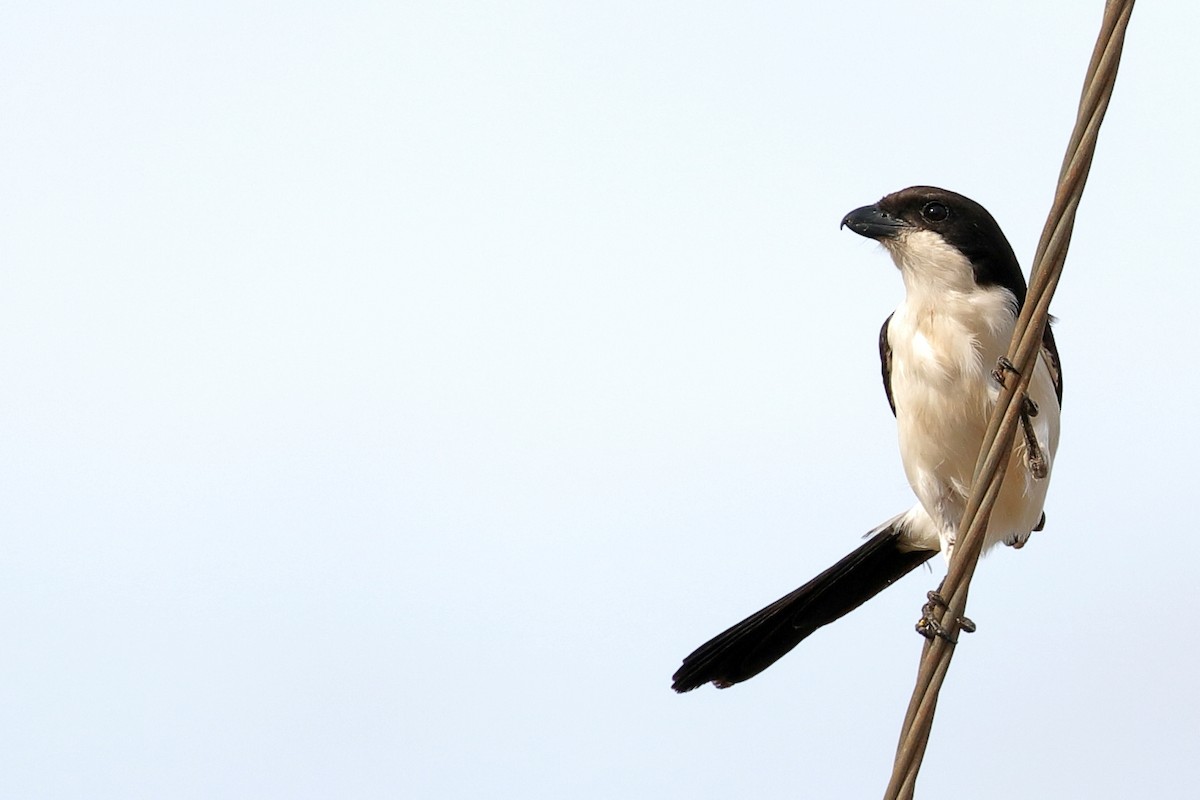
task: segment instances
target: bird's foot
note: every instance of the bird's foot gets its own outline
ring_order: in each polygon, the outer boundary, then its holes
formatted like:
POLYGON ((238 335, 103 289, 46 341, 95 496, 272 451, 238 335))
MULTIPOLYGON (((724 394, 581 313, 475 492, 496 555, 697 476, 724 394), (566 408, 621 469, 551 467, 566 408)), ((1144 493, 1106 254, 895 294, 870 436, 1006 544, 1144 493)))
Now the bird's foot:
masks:
POLYGON ((1010 359, 1006 355, 1001 355, 997 360, 996 366, 992 372, 992 377, 1000 386, 1004 386, 1006 382, 1006 374, 1020 375, 1020 373, 1010 359))
POLYGON ((943 639, 951 644, 957 644, 957 631, 969 633, 975 632, 977 626, 967 617, 957 617, 957 626, 949 630, 938 621, 942 612, 948 610, 948 604, 944 597, 936 589, 927 593, 928 602, 922 607, 922 616, 916 625, 916 631, 926 638, 931 640, 936 637, 943 639))

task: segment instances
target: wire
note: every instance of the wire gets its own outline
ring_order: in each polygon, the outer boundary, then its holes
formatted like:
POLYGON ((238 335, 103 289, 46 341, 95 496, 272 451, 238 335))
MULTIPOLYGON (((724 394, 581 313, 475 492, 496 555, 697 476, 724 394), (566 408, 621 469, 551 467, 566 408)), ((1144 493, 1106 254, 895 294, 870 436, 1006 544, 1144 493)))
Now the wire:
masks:
POLYGON ((1069 246, 1076 214, 1095 151, 1097 136, 1111 97, 1134 0, 1107 0, 1101 28, 1086 75, 1076 122, 1060 172, 1054 199, 1036 251, 1026 300, 1019 315, 1007 356, 1018 374, 1009 376, 1001 390, 981 447, 972 488, 941 593, 946 602, 940 623, 947 636, 933 636, 924 646, 914 691, 907 711, 885 800, 911 800, 927 744, 939 693, 947 673, 966 606, 969 585, 979 558, 987 523, 1008 466, 1023 399, 1040 350, 1050 302, 1059 281, 1069 246))

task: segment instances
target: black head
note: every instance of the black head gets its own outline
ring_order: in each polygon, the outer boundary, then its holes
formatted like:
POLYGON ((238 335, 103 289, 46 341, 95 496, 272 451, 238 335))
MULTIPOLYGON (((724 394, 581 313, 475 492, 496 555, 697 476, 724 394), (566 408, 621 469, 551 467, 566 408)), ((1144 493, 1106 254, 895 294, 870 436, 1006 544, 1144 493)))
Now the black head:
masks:
POLYGON ((857 233, 889 245, 912 231, 932 231, 970 260, 975 282, 978 286, 1001 286, 1012 291, 1019 304, 1023 303, 1026 290, 1024 278, 1012 248, 996 221, 983 206, 957 193, 930 186, 915 186, 888 195, 875 204, 853 210, 841 222, 857 233))

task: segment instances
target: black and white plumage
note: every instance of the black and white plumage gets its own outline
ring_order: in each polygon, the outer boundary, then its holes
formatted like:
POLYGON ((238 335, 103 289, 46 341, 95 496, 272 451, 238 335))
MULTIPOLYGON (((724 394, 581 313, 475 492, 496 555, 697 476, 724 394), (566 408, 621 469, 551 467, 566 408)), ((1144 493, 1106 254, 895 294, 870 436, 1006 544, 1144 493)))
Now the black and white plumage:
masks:
MULTIPOLYGON (((916 186, 888 195, 877 203, 849 212, 842 225, 885 246, 899 270, 906 290, 903 302, 884 322, 879 341, 884 388, 896 420, 902 463, 918 503, 873 530, 864 544, 805 585, 721 633, 688 656, 673 677, 675 691, 685 692, 711 681, 721 689, 756 676, 818 628, 846 614, 940 551, 948 560, 965 507, 984 434, 1000 390, 992 372, 1009 345, 1017 315, 1025 300, 1026 285, 1014 252, 994 218, 980 205, 961 195, 934 187, 916 186)), ((983 549, 1002 542, 1020 548, 1043 521, 1043 507, 1058 440, 1062 391, 1061 368, 1053 336, 1048 325, 1026 394, 1032 404, 1014 444, 1004 483, 991 515, 983 549)))

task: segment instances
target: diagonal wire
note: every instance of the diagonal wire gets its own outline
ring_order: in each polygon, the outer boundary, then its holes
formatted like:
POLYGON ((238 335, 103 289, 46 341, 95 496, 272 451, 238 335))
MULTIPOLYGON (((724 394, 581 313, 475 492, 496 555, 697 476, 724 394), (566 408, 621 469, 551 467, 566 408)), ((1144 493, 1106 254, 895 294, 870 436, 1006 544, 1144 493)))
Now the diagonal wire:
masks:
POLYGON ((1101 27, 1086 76, 1076 122, 1061 169, 1054 200, 1034 257, 1030 285, 1007 355, 1019 374, 1005 382, 990 420, 977 463, 972 491, 957 534, 957 542, 941 592, 947 603, 941 621, 948 638, 934 637, 924 646, 914 692, 907 711, 885 800, 911 800, 929 736, 939 693, 950 663, 967 599, 969 584, 980 554, 988 520, 1007 468, 1023 399, 1039 353, 1051 298, 1060 278, 1070 242, 1075 216, 1094 154, 1098 132, 1110 99, 1134 0, 1107 0, 1101 27))

